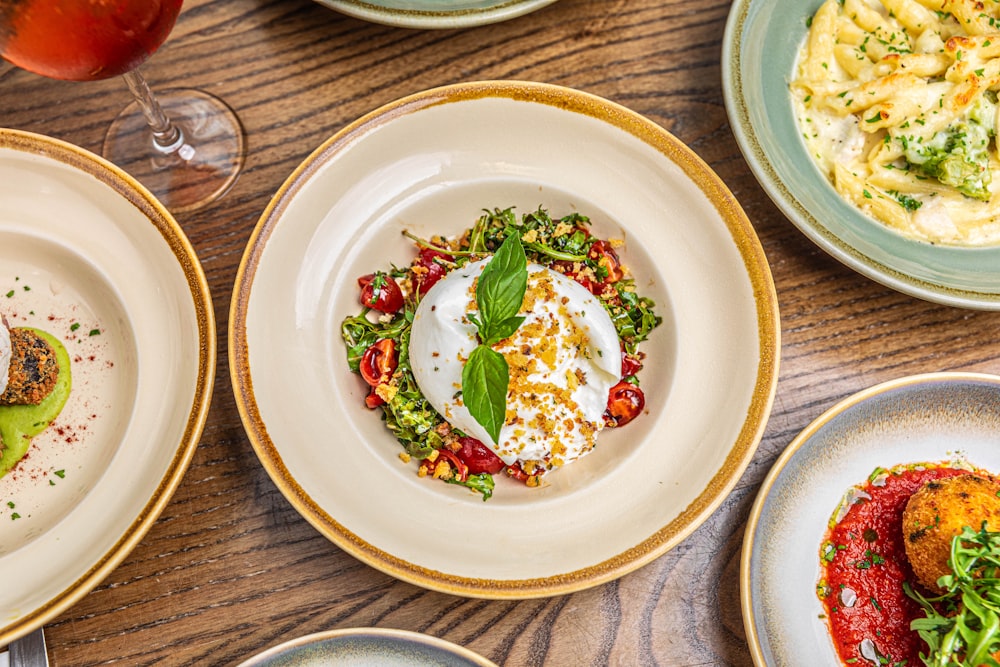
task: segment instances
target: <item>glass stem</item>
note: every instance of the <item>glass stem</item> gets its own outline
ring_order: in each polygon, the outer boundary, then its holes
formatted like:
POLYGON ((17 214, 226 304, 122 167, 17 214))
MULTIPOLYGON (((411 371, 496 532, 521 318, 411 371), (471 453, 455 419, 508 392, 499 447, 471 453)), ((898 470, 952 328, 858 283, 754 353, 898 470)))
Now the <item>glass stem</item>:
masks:
POLYGON ((144 77, 139 70, 135 69, 122 75, 129 89, 140 107, 152 133, 155 147, 165 153, 172 153, 178 150, 184 143, 184 138, 179 128, 170 121, 151 91, 144 77))

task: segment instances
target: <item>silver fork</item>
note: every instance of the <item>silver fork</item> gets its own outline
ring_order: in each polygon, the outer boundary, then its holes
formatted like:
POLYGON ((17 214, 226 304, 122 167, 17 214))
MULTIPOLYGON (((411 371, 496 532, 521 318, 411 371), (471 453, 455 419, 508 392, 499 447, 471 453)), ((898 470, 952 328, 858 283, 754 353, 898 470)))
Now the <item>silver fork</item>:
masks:
POLYGON ((49 667, 43 628, 39 628, 27 635, 13 642, 8 646, 10 667, 49 667))

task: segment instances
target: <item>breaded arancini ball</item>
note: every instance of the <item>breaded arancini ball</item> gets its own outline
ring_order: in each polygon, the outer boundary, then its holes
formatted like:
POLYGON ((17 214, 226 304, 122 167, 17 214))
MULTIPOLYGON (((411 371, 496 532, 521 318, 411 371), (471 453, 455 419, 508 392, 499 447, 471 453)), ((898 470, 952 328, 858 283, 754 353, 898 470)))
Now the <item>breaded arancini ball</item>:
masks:
POLYGON ((8 381, 6 388, 0 396, 0 405, 37 405, 52 392, 57 382, 59 373, 58 362, 55 352, 47 341, 32 330, 21 328, 10 328, 11 356, 8 381))
POLYGON ((953 537, 961 533, 964 526, 977 531, 982 530, 984 520, 989 531, 1000 531, 1000 482, 990 477, 969 473, 929 482, 911 496, 903 513, 903 532, 906 553, 915 575, 920 583, 931 591, 942 592, 936 583, 940 577, 953 572, 948 564, 953 537))

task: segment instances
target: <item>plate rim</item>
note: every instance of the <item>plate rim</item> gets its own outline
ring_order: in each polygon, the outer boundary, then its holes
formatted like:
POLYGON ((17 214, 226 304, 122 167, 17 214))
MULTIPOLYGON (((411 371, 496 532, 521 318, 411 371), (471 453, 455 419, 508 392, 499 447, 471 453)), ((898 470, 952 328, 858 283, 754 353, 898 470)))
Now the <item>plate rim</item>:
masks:
POLYGON ((614 580, 660 557, 697 529, 720 505, 739 480, 756 451, 769 418, 776 391, 780 352, 780 321, 776 291, 766 256, 750 220, 724 182, 694 151, 657 124, 616 103, 586 92, 551 84, 510 80, 488 80, 440 86, 406 96, 371 111, 332 135, 298 165, 274 195, 255 226, 240 263, 230 307, 228 351, 231 379, 240 416, 255 452, 274 483, 304 518, 337 546, 368 565, 394 577, 422 587, 461 596, 491 599, 523 599, 553 596, 574 592, 614 580), (324 157, 348 148, 373 128, 407 114, 445 103, 457 103, 484 98, 500 98, 548 105, 597 118, 641 138, 661 152, 695 183, 723 220, 742 261, 754 294, 759 352, 754 388, 739 434, 728 450, 726 461, 692 503, 674 518, 640 543, 607 560, 574 571, 546 577, 515 579, 486 579, 452 575, 407 562, 357 537, 319 507, 286 470, 258 409, 250 375, 246 335, 246 314, 253 280, 268 238, 288 204, 289 193, 302 186, 321 165, 324 157))
POLYGON ((480 26, 512 19, 533 12, 557 1, 558 0, 508 0, 488 8, 455 10, 392 9, 361 0, 314 0, 318 3, 352 17, 395 27, 426 29, 449 29, 480 26))
MULTIPOLYGON (((749 115, 743 80, 743 38, 744 26, 754 6, 764 0, 734 0, 728 15, 723 38, 721 57, 724 101, 732 130, 741 153, 759 185, 787 220, 814 244, 842 264, 875 282, 909 296, 944 305, 977 310, 1000 310, 1000 294, 948 286, 912 276, 891 267, 852 246, 830 230, 805 209, 781 180, 765 154, 749 115)), ((988 248, 966 247, 960 249, 972 252, 983 251, 988 248)), ((901 236, 903 242, 914 242, 901 236)), ((996 251, 996 245, 989 248, 996 251)))
POLYGON ((42 606, 0 627, 0 645, 7 644, 41 627, 80 601, 122 563, 150 530, 172 497, 189 467, 204 429, 212 397, 217 358, 215 315, 208 283, 199 259, 184 231, 171 214, 145 187, 117 166, 90 151, 63 140, 29 131, 0 127, 0 149, 17 151, 57 162, 83 172, 99 181, 140 210, 166 241, 186 278, 199 331, 199 352, 197 381, 184 432, 169 466, 145 505, 119 538, 82 574, 42 606))
MULTIPOLYGON (((940 371, 903 376, 870 386, 843 398, 825 410, 797 434, 775 460, 761 484, 751 508, 743 534, 739 570, 740 604, 744 629, 753 664, 757 667, 771 667, 765 658, 760 639, 761 635, 754 621, 754 608, 751 594, 753 573, 751 567, 754 543, 754 536, 770 493, 786 467, 806 443, 831 421, 855 407, 872 399, 902 388, 943 383, 985 383, 995 385, 1000 392, 1000 375, 982 372, 966 371, 940 371)), ((831 508, 837 503, 835 498, 831 508)))

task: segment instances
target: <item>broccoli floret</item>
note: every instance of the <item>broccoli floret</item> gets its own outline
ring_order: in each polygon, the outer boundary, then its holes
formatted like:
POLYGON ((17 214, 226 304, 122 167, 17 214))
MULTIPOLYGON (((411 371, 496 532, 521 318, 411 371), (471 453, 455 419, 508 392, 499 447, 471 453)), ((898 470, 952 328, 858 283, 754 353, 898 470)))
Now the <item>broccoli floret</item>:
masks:
POLYGON ((995 92, 991 90, 986 90, 983 94, 969 110, 969 120, 986 128, 990 136, 994 136, 998 105, 995 92))
POLYGON ((904 143, 904 154, 908 163, 924 174, 958 190, 967 196, 984 201, 989 200, 990 194, 988 187, 991 181, 991 173, 989 169, 989 149, 990 139, 995 133, 996 103, 982 96, 970 110, 966 119, 958 122, 937 133, 928 141, 919 142, 910 140, 904 143))

